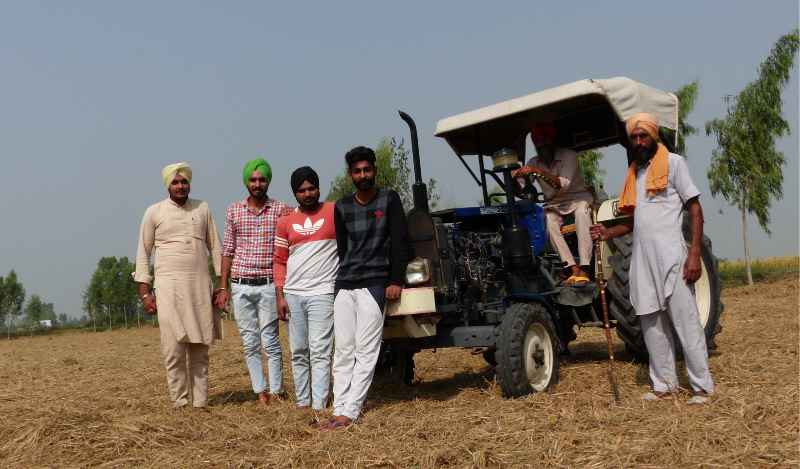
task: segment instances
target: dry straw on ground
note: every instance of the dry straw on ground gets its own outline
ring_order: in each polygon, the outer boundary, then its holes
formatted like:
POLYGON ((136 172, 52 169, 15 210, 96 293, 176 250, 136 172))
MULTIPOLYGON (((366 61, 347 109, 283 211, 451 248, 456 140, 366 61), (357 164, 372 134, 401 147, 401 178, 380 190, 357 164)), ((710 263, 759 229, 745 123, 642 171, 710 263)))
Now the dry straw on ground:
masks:
POLYGON ((622 404, 615 405, 608 379, 607 351, 602 330, 581 330, 572 356, 562 361, 561 380, 553 391, 515 400, 502 399, 491 368, 480 357, 455 349, 419 353, 414 386, 381 381, 373 384, 361 422, 343 431, 320 432, 315 429, 328 415, 295 409, 290 369, 286 358, 287 395, 279 405, 262 411, 254 401, 235 323, 226 321, 226 339, 211 349, 211 401, 207 411, 173 411, 168 398, 157 330, 151 327, 95 333, 75 333, 0 341, 0 461, 4 467, 626 467, 798 467, 798 278, 794 276, 724 291, 723 331, 709 363, 719 392, 708 407, 689 406, 690 393, 655 403, 639 403, 634 397, 648 389, 647 367, 631 361, 616 340, 622 404))

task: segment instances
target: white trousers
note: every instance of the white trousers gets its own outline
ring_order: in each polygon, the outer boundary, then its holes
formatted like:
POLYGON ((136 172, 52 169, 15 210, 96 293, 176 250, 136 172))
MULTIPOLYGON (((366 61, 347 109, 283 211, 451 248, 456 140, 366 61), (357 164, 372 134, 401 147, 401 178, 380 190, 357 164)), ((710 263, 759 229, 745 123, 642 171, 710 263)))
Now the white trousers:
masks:
MULTIPOLYGON (((578 243, 578 248, 580 265, 587 266, 591 264, 593 245, 589 231, 591 224, 591 219, 586 210, 586 204, 582 203, 573 213, 575 220, 575 226, 578 243)), ((547 222, 547 231, 550 242, 562 261, 566 262, 568 266, 575 265, 574 257, 567 244, 561 231, 563 224, 563 220, 564 216, 552 210, 545 210, 545 214, 547 222)))
POLYGON ((379 354, 384 318, 383 307, 385 303, 385 287, 379 286, 353 290, 339 289, 334 301, 334 325, 335 347, 332 370, 333 378, 334 405, 333 415, 343 415, 355 421, 359 416, 374 374, 379 354))
POLYGON ((660 311, 640 316, 645 341, 649 354, 650 377, 653 383, 653 390, 661 392, 675 392, 678 388, 674 339, 670 327, 672 323, 682 346, 687 371, 692 388, 696 391, 704 391, 710 394, 714 392, 714 384, 710 375, 706 341, 695 299, 693 286, 686 285, 684 279, 679 279, 672 294, 667 300, 667 311, 660 311))

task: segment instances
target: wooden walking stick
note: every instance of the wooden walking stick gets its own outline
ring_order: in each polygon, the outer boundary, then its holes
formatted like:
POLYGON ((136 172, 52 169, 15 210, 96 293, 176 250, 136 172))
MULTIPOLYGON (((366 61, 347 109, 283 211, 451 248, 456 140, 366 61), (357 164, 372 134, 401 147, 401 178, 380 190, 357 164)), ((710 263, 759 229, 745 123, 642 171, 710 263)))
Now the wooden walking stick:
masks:
MULTIPOLYGON (((607 301, 605 292, 600 243, 598 238, 594 243, 596 262, 596 270, 601 296, 601 300, 603 308, 603 315, 610 360, 614 394, 616 403, 620 404, 619 388, 614 356, 610 327, 607 301)), ((597 208, 592 204, 587 204, 586 210, 592 212, 592 223, 597 224, 597 208)))

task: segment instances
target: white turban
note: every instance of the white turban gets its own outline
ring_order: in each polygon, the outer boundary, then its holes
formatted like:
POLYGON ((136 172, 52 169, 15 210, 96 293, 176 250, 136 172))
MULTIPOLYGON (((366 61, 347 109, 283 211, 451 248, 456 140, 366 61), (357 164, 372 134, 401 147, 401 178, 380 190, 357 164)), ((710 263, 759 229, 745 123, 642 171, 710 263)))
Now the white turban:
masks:
POLYGON ((166 187, 170 187, 170 184, 177 174, 182 175, 187 181, 191 182, 192 178, 192 171, 190 167, 185 163, 178 163, 167 166, 163 169, 162 174, 162 178, 166 187))

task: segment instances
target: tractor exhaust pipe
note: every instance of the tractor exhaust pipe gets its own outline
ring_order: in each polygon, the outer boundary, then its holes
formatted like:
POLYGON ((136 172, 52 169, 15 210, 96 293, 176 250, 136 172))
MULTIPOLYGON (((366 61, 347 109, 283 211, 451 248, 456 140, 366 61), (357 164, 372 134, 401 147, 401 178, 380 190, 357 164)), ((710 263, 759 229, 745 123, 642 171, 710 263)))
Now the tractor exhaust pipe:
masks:
POLYGON ((398 110, 400 117, 406 122, 410 129, 411 134, 412 152, 412 159, 414 167, 414 182, 412 185, 412 192, 414 207, 425 211, 425 213, 429 213, 429 206, 427 196, 427 185, 422 181, 417 132, 416 126, 412 118, 407 114, 398 110))

